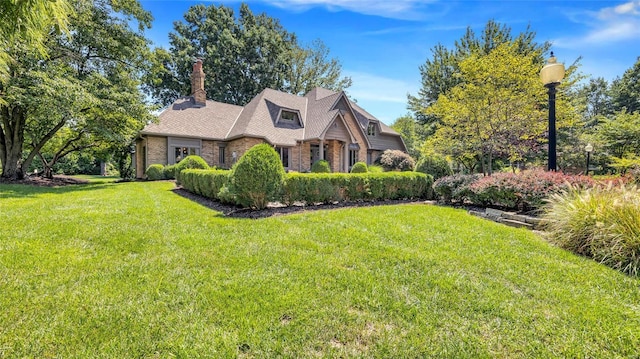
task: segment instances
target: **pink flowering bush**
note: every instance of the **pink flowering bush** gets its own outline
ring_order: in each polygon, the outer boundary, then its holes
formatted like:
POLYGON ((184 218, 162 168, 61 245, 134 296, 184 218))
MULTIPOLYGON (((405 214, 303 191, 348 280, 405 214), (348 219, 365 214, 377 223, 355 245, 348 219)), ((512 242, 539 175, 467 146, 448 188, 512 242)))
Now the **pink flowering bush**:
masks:
POLYGON ((477 205, 502 207, 507 209, 530 210, 539 209, 552 194, 563 192, 570 188, 592 188, 596 182, 589 177, 580 175, 569 175, 558 172, 549 172, 541 170, 528 170, 517 174, 511 173, 499 173, 481 178, 469 185, 471 193, 470 201, 477 205))

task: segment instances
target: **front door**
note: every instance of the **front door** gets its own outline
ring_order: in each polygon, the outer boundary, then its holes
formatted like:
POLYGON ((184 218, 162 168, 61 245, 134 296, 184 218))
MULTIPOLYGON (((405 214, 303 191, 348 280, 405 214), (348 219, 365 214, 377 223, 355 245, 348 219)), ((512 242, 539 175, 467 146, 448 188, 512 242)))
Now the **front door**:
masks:
MULTIPOLYGON (((312 164, 322 159, 325 159, 320 157, 320 146, 318 145, 313 145, 313 143, 310 147, 310 152, 311 164, 312 164)), ((326 154, 328 150, 328 145, 325 144, 324 147, 324 152, 325 156, 322 157, 326 157, 326 154)))

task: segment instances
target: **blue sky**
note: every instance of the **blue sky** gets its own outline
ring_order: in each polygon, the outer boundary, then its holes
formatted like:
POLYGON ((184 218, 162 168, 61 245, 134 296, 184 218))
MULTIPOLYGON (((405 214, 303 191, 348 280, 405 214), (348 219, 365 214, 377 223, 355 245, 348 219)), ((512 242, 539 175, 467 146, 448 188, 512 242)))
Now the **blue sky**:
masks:
MULTIPOLYGON (((252 0, 246 1, 254 13, 265 13, 280 20, 288 31, 295 32, 303 44, 319 38, 331 49, 331 56, 339 58, 343 66, 343 74, 353 77, 353 85, 347 91, 361 106, 389 125, 397 118, 407 113, 407 93, 416 94, 420 86, 419 68, 431 54, 431 50, 438 42, 450 48, 469 26, 479 33, 490 18, 510 26, 516 35, 529 25, 536 32, 538 41, 551 41, 553 50, 560 61, 569 64, 582 55, 582 72, 594 77, 603 77, 610 81, 620 76, 635 63, 640 53, 640 0, 628 1, 497 1, 394 0, 252 0)), ((173 29, 173 22, 181 20, 190 6, 197 4, 223 4, 237 9, 241 2, 232 0, 221 1, 142 0, 141 5, 155 17, 152 29, 146 33, 156 46, 169 47, 168 35, 173 29)))

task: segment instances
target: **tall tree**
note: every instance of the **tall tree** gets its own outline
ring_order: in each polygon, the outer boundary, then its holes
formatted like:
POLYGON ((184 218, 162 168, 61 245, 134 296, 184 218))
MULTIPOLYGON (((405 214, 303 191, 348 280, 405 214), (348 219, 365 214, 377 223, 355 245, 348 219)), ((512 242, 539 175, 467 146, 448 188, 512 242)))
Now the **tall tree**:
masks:
MULTIPOLYGON (((494 160, 498 158, 511 162, 522 161, 536 149, 542 141, 546 125, 541 101, 545 98, 544 89, 539 83, 538 77, 539 67, 537 63, 538 53, 532 52, 526 55, 521 53, 517 42, 498 45, 487 54, 475 52, 459 63, 460 83, 445 94, 441 94, 438 99, 427 111, 443 120, 435 134, 436 139, 434 143, 445 153, 455 158, 470 159, 480 157, 484 174, 491 174, 494 160)), ((559 118, 566 121, 569 111, 563 109, 568 105, 561 96, 558 100, 559 118)))
POLYGON ((489 20, 479 36, 469 26, 461 39, 455 41, 453 49, 448 49, 440 43, 431 49, 432 55, 420 68, 421 80, 421 87, 418 92, 417 96, 408 95, 409 108, 415 115, 418 120, 424 117, 425 109, 437 101, 440 94, 445 94, 461 82, 459 75, 459 64, 473 54, 480 55, 488 55, 492 50, 505 43, 515 43, 517 53, 524 55, 533 55, 537 63, 542 63, 542 55, 547 52, 550 47, 549 42, 537 43, 535 39, 536 33, 529 28, 514 37, 511 28, 494 20, 489 20))
POLYGON ((69 33, 60 35, 52 34, 48 39, 49 58, 43 60, 32 51, 15 51, 12 55, 16 60, 11 65, 10 77, 3 87, 6 92, 6 105, 0 105, 0 160, 2 164, 2 178, 21 178, 35 157, 56 142, 62 147, 50 150, 61 156, 71 148, 82 149, 85 145, 76 145, 82 141, 105 141, 109 143, 129 142, 137 130, 141 129, 150 118, 150 110, 139 90, 139 75, 146 65, 147 42, 142 31, 150 26, 151 16, 134 0, 119 1, 111 0, 77 0, 73 3, 76 13, 69 25, 69 33), (138 22, 138 30, 134 31, 128 24, 138 22))
POLYGON ((336 91, 341 91, 351 86, 352 82, 350 77, 341 77, 342 65, 336 58, 329 58, 329 48, 319 39, 313 42, 309 47, 296 47, 292 50, 291 63, 289 69, 289 73, 286 77, 285 85, 286 91, 293 94, 302 95, 307 93, 317 86, 336 91))
POLYGON ((633 67, 625 71, 625 72, 621 78, 615 80, 612 85, 612 99, 614 107, 614 110, 619 111, 626 109, 627 112, 632 113, 640 110, 640 58, 639 56, 633 67))
POLYGON ((170 50, 154 49, 153 70, 145 79, 145 87, 158 103, 168 105, 178 98, 190 94, 190 76, 194 58, 203 58, 203 71, 208 75, 204 85, 208 98, 221 102, 244 105, 265 88, 269 88, 299 94, 316 86, 321 86, 336 90, 341 90, 351 85, 351 79, 341 77, 341 66, 338 60, 328 58, 329 50, 322 42, 316 41, 309 47, 300 47, 294 34, 283 28, 279 21, 264 14, 256 15, 243 3, 236 19, 233 9, 222 5, 214 6, 195 5, 185 13, 183 22, 176 22, 170 36, 170 50))
MULTIPOLYGON (((0 54, 0 83, 8 80, 10 62, 12 61, 11 52, 16 46, 36 52, 40 56, 45 57, 47 53, 45 42, 52 27, 58 31, 67 32, 68 18, 72 13, 72 8, 67 0, 25 0, 21 1, 9 0, 0 0, 0 46, 3 50, 0 54)), ((0 90, 0 101, 4 98, 0 90)))
POLYGON ((410 115, 406 115, 396 119, 390 127, 400 134, 404 142, 408 152, 414 159, 418 159, 421 155, 419 145, 419 133, 422 127, 418 125, 410 115))

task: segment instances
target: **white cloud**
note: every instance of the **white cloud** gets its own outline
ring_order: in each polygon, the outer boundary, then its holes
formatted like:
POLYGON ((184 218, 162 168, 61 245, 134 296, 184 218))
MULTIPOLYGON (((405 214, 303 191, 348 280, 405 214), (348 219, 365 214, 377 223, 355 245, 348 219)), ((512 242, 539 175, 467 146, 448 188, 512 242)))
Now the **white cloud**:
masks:
POLYGON ((617 42, 632 40, 637 40, 640 36, 640 0, 635 0, 615 6, 603 8, 596 12, 586 12, 582 14, 583 19, 575 22, 585 23, 591 29, 581 37, 576 39, 570 39, 566 38, 557 40, 555 44, 562 47, 573 48, 588 45, 605 45, 617 42))
POLYGON ((307 10, 313 7, 323 7, 331 11, 336 11, 345 10, 358 13, 383 17, 410 20, 418 20, 423 18, 426 13, 424 10, 427 5, 437 2, 439 0, 263 0, 264 3, 295 11, 302 11, 307 10))

